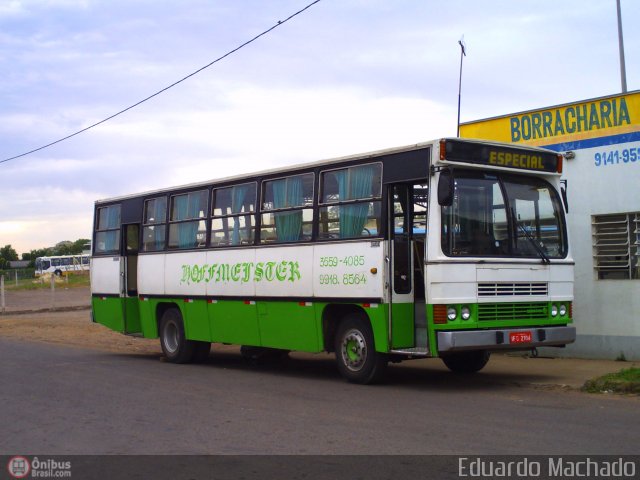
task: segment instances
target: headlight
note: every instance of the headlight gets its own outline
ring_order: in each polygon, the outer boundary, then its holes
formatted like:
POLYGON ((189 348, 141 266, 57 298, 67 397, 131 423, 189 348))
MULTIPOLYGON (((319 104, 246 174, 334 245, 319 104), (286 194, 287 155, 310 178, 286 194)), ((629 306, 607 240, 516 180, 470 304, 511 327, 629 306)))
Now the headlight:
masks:
POLYGON ((565 316, 567 313, 567 309, 566 305, 562 304, 561 304, 559 308, 559 313, 561 316, 565 316))
POLYGON ((555 304, 551 306, 551 315, 552 317, 556 317, 558 314, 558 308, 555 304))
POLYGON ((447 310, 447 317, 449 321, 452 321, 456 319, 457 315, 457 311, 455 307, 449 307, 447 310))
POLYGON ((461 308, 461 316, 462 320, 467 320, 471 317, 471 313, 469 307, 465 306, 461 308))

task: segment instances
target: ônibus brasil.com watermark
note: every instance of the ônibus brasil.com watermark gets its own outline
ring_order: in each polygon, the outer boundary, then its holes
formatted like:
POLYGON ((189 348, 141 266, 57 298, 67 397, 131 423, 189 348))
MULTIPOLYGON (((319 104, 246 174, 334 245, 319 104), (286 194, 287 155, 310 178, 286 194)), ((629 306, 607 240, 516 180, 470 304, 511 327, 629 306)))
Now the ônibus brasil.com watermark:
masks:
POLYGON ((13 456, 9 461, 7 465, 7 469, 11 477, 19 479, 26 478, 71 478, 71 462, 51 459, 45 459, 34 457, 30 460, 29 458, 22 456, 13 456))
POLYGON ((575 478, 635 478, 639 466, 636 461, 621 458, 609 459, 595 459, 588 457, 567 459, 560 457, 552 457, 542 460, 537 459, 533 460, 525 457, 514 460, 498 460, 479 457, 459 457, 458 462, 458 476, 463 477, 500 478, 534 478, 538 477, 575 478))

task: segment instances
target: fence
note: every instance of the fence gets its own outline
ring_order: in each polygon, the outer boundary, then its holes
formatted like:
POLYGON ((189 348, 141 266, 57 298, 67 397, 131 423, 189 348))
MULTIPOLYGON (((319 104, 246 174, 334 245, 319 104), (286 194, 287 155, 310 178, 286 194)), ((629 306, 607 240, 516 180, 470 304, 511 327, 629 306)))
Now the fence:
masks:
POLYGON ((35 268, 25 268, 23 269, 10 269, 4 270, 0 269, 0 276, 4 276, 5 280, 5 284, 8 286, 10 282, 18 286, 22 285, 26 282, 30 282, 34 280, 35 276, 35 268))

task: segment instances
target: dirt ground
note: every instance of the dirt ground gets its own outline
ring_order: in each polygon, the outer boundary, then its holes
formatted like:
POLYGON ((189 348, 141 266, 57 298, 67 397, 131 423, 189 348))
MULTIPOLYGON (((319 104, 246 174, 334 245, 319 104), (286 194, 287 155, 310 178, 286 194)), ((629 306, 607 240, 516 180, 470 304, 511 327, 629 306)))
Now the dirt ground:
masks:
POLYGON ((157 339, 148 339, 126 336, 108 329, 101 325, 91 322, 89 308, 81 310, 42 312, 0 316, 0 337, 21 340, 37 341, 119 352, 146 354, 162 353, 157 339))
POLYGON ((0 315, 0 337, 6 338, 53 343, 111 351, 146 354, 162 354, 158 340, 146 339, 126 336, 108 329, 101 325, 90 322, 90 290, 86 287, 67 287, 59 284, 53 292, 49 289, 23 290, 9 290, 5 292, 6 309, 4 314, 0 315))

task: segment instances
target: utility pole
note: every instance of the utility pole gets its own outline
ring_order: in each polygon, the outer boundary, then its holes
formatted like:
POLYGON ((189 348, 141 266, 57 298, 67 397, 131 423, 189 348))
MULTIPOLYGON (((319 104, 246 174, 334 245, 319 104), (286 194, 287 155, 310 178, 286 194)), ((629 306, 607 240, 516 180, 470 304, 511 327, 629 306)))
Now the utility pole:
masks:
POLYGON ((627 93, 626 70, 625 63, 624 48, 622 27, 621 12, 620 0, 616 0, 617 10, 618 37, 619 45, 620 67, 621 75, 621 79, 622 93, 627 93))
POLYGON ((466 56, 466 47, 464 41, 464 34, 461 39, 457 42, 460 46, 461 50, 460 61, 459 82, 458 105, 457 128, 457 132, 456 136, 459 137, 460 123, 461 98, 461 87, 462 73, 463 57, 466 56))

